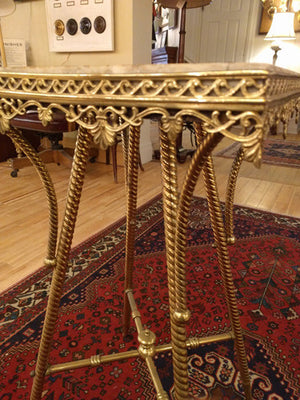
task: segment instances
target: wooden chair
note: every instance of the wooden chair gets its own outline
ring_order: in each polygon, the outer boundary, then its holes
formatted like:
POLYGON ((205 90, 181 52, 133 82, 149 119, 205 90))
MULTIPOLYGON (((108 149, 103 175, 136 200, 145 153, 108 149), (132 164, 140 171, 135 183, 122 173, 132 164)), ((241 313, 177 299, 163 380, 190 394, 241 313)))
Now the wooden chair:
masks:
MULTIPOLYGON (((118 166, 117 159, 117 150, 118 144, 122 142, 122 136, 119 132, 116 137, 115 142, 111 147, 106 150, 106 164, 110 164, 110 153, 111 151, 112 160, 113 172, 114 178, 114 182, 117 183, 118 182, 117 171, 117 164, 118 166)), ((142 171, 144 171, 143 165, 142 165, 140 153, 139 154, 139 166, 142 171)))
MULTIPOLYGON (((60 142, 63 140, 63 133, 74 129, 74 127, 70 127, 69 123, 66 121, 64 113, 56 110, 53 115, 53 120, 44 126, 38 117, 38 114, 36 110, 29 110, 23 115, 19 115, 13 118, 11 122, 12 127, 19 129, 27 137, 31 134, 42 138, 46 137, 51 144, 50 148, 42 149, 38 154, 44 163, 54 163, 71 168, 73 158, 72 155, 73 151, 70 149, 66 150, 60 142)), ((18 156, 9 160, 12 169, 11 176, 16 178, 18 175, 18 171, 23 168, 32 165, 29 159, 24 155, 20 149, 16 149, 18 156)), ((117 184, 117 146, 122 140, 120 135, 118 135, 113 145, 106 150, 106 164, 110 164, 110 151, 111 153, 114 180, 117 184)), ((90 162, 94 162, 98 154, 98 149, 93 146, 90 150, 90 162)), ((140 161, 140 167, 143 171, 142 165, 140 161)))
MULTIPOLYGON (((38 118, 38 114, 36 110, 29 110, 23 115, 19 115, 13 118, 11 122, 12 127, 16 128, 24 132, 30 133, 33 135, 37 135, 41 138, 46 137, 51 144, 50 148, 43 149, 38 153, 44 163, 54 163, 61 164, 67 167, 71 168, 72 162, 72 155, 65 150, 60 142, 63 140, 63 132, 66 132, 70 130, 69 124, 67 122, 63 113, 59 111, 54 112, 52 121, 45 127, 38 118)), ((17 148, 17 157, 9 160, 12 169, 11 176, 13 177, 17 177, 19 169, 32 165, 29 159, 17 148)))

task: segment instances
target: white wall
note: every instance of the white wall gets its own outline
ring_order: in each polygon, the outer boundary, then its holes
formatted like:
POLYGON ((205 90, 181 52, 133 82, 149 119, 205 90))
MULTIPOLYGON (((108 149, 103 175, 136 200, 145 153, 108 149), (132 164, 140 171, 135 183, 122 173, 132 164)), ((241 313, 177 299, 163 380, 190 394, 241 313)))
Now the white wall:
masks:
POLYGON ((114 5, 115 19, 114 23, 115 27, 115 49, 113 52, 65 53, 53 53, 48 51, 48 40, 46 24, 46 16, 44 0, 33 0, 27 1, 16 2, 16 11, 11 15, 1 19, 2 34, 5 39, 25 39, 27 46, 28 65, 33 66, 87 65, 129 64, 137 63, 148 63, 151 58, 151 14, 152 16, 151 0, 115 0, 114 5))
MULTIPOLYGON (((245 43, 244 58, 244 62, 263 63, 267 63, 272 64, 274 52, 270 49, 272 42, 264 40, 265 34, 259 35, 259 27, 261 18, 262 6, 260 0, 247 0, 250 6, 249 8, 248 23, 245 27, 247 30, 247 39, 245 43)), ((191 62, 200 62, 203 53, 199 52, 201 40, 207 41, 207 37, 201 33, 196 34, 195 32, 199 32, 202 19, 205 18, 205 13, 212 9, 212 5, 217 7, 226 0, 215 0, 212 4, 202 9, 194 9, 188 10, 187 21, 186 52, 187 60, 191 62)), ((300 72, 300 31, 296 35, 296 40, 282 43, 282 50, 279 51, 276 65, 285 68, 300 72)), ((297 125, 291 121, 289 127, 289 133, 297 133, 297 125)), ((206 62, 224 62, 220 54, 218 59, 207 59, 206 62)), ((234 0, 230 1, 234 4, 234 0)))
MULTIPOLYGON (((1 21, 2 32, 4 39, 25 39, 27 48, 27 62, 29 66, 54 66, 67 65, 71 66, 82 65, 94 66, 99 65, 136 64, 144 64, 151 63, 152 4, 152 0, 114 0, 114 22, 115 50, 112 52, 71 52, 61 53, 49 52, 48 47, 48 41, 45 5, 44 0, 36 0, 16 2, 16 10, 12 15, 2 18, 1 21)), ((152 159, 152 150, 150 138, 150 130, 146 121, 142 128, 141 150, 142 162, 146 162, 152 159)))
POLYGON ((115 6, 115 52, 71 53, 53 53, 48 51, 48 42, 46 18, 45 5, 44 0, 33 0, 27 1, 16 2, 16 10, 12 15, 2 18, 1 22, 3 37, 7 39, 15 38, 16 39, 25 39, 28 49, 27 53, 28 57, 28 65, 35 66, 84 65, 114 64, 131 63, 132 59, 132 1, 122 1, 117 0, 118 6, 115 6), (125 21, 129 22, 125 26, 125 21))

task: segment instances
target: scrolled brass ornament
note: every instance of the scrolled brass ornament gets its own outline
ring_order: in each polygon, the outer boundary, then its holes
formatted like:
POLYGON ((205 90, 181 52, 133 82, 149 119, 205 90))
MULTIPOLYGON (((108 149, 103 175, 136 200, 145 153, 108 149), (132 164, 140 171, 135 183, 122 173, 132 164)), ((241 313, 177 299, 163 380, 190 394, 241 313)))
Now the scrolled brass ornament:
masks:
POLYGON ((1 99, 0 102, 0 129, 3 134, 10 129, 10 121, 15 115, 19 114, 23 114, 25 113, 25 109, 21 100, 9 99, 1 99))
POLYGON ((5 135, 8 130, 9 130, 10 126, 9 120, 4 117, 0 109, 0 133, 4 135, 5 135))

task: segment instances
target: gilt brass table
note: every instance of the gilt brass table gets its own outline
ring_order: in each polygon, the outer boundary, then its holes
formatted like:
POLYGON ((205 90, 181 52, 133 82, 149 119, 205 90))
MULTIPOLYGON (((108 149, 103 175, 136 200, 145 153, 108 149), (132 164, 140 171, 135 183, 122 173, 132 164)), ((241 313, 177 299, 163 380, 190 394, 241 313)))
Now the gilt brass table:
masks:
POLYGON ((260 164, 264 138, 272 125, 280 119, 286 127, 291 116, 298 115, 300 104, 300 74, 269 65, 247 64, 174 64, 168 65, 122 66, 95 68, 70 68, 24 69, 20 70, 0 69, 0 132, 9 136, 34 164, 46 190, 49 207, 49 238, 45 264, 53 266, 53 275, 31 394, 31 400, 41 399, 45 375, 69 369, 98 365, 102 363, 139 356, 145 360, 159 399, 167 399, 168 395, 163 389, 153 361, 155 353, 172 349, 175 395, 177 399, 188 399, 187 350, 203 343, 227 339, 234 339, 246 399, 251 399, 251 386, 243 338, 236 301, 227 247, 228 243, 234 242, 232 231, 232 207, 235 184, 239 168, 243 159, 260 164), (124 336, 128 330, 131 315, 135 322, 140 346, 136 349, 123 353, 100 356, 96 355, 89 359, 49 366, 48 361, 72 240, 82 188, 89 146, 92 140, 104 148, 114 143, 114 136, 119 132, 126 132, 123 143, 125 155, 127 200, 127 219, 124 298, 124 336), (163 187, 163 197, 171 334, 171 343, 166 345, 155 345, 155 334, 144 328, 134 298, 133 277, 135 220, 136 216, 140 126, 149 115, 160 119, 161 163, 163 187), (195 185, 201 171, 203 171, 211 220, 231 323, 231 331, 227 334, 204 338, 187 338, 186 329, 190 314, 186 299, 185 241, 189 209, 195 185), (32 147, 23 139, 21 133, 10 126, 11 119, 31 108, 36 109, 43 124, 50 123, 54 109, 65 113, 67 121, 78 123, 79 130, 70 178, 64 216, 59 238, 58 233, 56 194, 47 170, 32 147), (219 202, 211 153, 224 136, 241 143, 241 148, 234 162, 228 178, 228 188, 224 224, 219 202), (190 164, 182 189, 178 190, 176 167, 176 141, 186 118, 194 121, 198 145, 190 164))

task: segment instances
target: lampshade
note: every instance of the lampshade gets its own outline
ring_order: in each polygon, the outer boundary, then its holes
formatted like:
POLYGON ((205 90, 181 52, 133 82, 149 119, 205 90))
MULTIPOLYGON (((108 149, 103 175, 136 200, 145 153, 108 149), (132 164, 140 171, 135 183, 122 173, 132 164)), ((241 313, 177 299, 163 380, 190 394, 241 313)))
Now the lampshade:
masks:
POLYGON ((294 12, 296 12, 300 11, 300 0, 293 0, 292 4, 292 8, 294 12))
POLYGON ((296 39, 294 28, 294 13, 290 12, 285 12, 283 13, 274 13, 273 20, 270 29, 265 38, 265 40, 291 40, 296 39))

